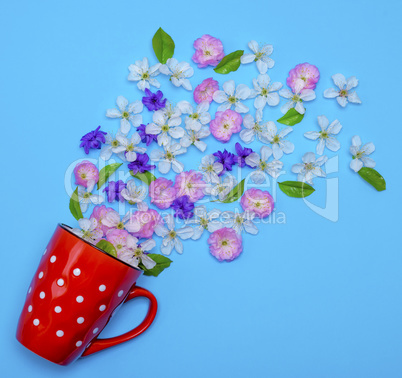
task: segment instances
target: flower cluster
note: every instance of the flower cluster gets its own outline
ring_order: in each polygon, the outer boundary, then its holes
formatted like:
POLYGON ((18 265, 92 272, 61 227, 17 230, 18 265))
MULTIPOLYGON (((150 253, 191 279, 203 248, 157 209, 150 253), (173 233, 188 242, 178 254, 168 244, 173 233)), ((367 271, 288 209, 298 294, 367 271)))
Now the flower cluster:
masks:
MULTIPOLYGON (((69 205, 78 221, 79 228, 73 229, 77 235, 94 244, 108 242, 118 259, 151 273, 162 257, 149 252, 155 248, 159 236, 161 254, 168 255, 174 250, 181 254, 184 248, 182 240, 198 240, 206 230, 210 234, 207 241, 211 255, 220 261, 232 261, 243 252, 243 233, 258 234, 257 221, 270 216, 274 210, 274 199, 268 191, 252 187, 244 190, 244 180, 238 182, 233 172, 245 169, 250 170, 249 179, 256 185, 264 183, 270 177, 277 179, 284 167, 283 156, 294 152, 296 146, 288 139, 294 128, 287 126, 279 128, 275 122, 264 120, 264 108, 279 106, 281 96, 287 100, 280 108, 287 118, 295 117, 301 120, 306 111, 305 103, 316 98, 315 92, 320 76, 319 68, 309 63, 298 64, 290 70, 284 89, 281 82, 271 80, 266 71, 274 67, 273 46, 269 44, 259 45, 255 40, 248 43, 251 52, 241 56, 237 65, 255 62, 259 74, 247 84, 236 84, 232 79, 222 84, 210 77, 202 81, 193 91, 194 104, 184 100, 175 102, 165 98, 157 78, 159 74, 166 75, 174 86, 191 91, 193 87, 190 81, 194 71, 190 64, 173 58, 173 51, 167 61, 150 65, 147 57, 129 66, 128 80, 136 82, 142 98, 130 103, 124 96, 117 96, 117 108, 106 110, 106 117, 120 120, 117 133, 106 133, 98 128, 84 135, 80 145, 88 155, 92 149, 101 149, 100 156, 105 162, 114 157, 121 160, 122 164, 115 163, 104 166, 100 172, 93 162, 85 160, 75 165, 74 174, 77 187, 69 205), (204 154, 197 170, 186 169, 181 157, 193 146, 203 154, 207 149, 206 139, 211 134, 217 141, 227 144, 238 137, 245 144, 253 144, 251 149, 237 142, 234 147, 204 154), (208 210, 202 202, 225 203, 239 201, 240 208, 235 211, 208 210), (122 175, 113 179, 124 162, 131 178, 122 175), (130 209, 122 215, 114 208, 115 204, 130 209), (110 207, 103 205, 105 198, 94 192, 96 188, 105 195, 110 207), (246 103, 250 99, 254 104, 255 112, 251 113, 246 103), (95 205, 89 216, 83 217, 91 204, 95 205), (160 176, 173 170, 172 178, 160 176), (160 174, 154 175, 156 168, 160 174)), ((325 177, 324 165, 328 159, 323 150, 338 151, 341 146, 336 137, 343 127, 337 119, 331 123, 322 114, 318 119, 319 131, 304 132, 306 138, 317 141, 316 154, 307 151, 302 158, 302 164, 294 164, 291 169, 299 181, 312 184, 315 177, 325 177)), ((206 34, 194 41, 193 61, 201 69, 217 66, 225 56, 222 41, 206 34)), ((323 97, 335 98, 343 108, 348 102, 361 103, 360 99, 352 89, 359 83, 354 76, 346 80, 342 74, 331 77, 339 90, 327 89, 323 97)), ((362 145, 359 137, 354 135, 350 150, 353 157, 350 167, 357 172, 364 166, 374 168, 375 162, 367 156, 375 150, 372 143, 362 145)), ((292 120, 283 121, 279 118, 278 123, 293 126, 292 120)))

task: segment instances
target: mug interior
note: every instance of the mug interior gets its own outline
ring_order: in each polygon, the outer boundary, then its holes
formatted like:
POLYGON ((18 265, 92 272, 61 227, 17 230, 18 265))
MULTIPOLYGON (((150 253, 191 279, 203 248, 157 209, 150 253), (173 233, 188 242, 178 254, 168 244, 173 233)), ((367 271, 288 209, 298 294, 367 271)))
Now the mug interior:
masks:
POLYGON ((77 235, 73 232, 73 228, 65 224, 59 222, 58 226, 62 228, 64 230, 68 232, 81 241, 85 243, 90 246, 96 250, 121 263, 129 267, 142 273, 143 272, 142 270, 127 263, 117 257, 111 255, 101 249, 95 245, 86 240, 85 240, 77 235))

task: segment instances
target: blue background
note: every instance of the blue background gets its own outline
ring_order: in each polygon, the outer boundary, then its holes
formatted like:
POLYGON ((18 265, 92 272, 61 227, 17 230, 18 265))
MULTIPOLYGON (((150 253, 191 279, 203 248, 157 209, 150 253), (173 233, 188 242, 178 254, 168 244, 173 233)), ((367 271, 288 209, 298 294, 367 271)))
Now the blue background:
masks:
MULTIPOLYGON (((402 377, 401 239, 400 154, 401 53, 398 42, 401 36, 401 1, 255 1, 147 2, 99 1, 2 1, 0 11, 0 27, 2 58, 0 63, 2 123, 2 159, 1 198, 2 262, 0 266, 2 294, 1 347, 1 376, 6 377, 108 377, 112 376, 133 377, 402 377), (307 115, 288 138, 296 145, 294 153, 283 158, 286 171, 308 151, 314 151, 316 144, 304 138, 302 133, 318 129, 316 117, 324 113, 331 121, 338 118, 344 126, 339 136, 342 147, 336 155, 326 150, 328 157, 339 155, 339 172, 328 177, 339 178, 339 221, 332 222, 310 210, 303 201, 277 193, 277 211, 286 214, 286 224, 265 224, 259 236, 244 236, 244 253, 233 263, 218 263, 208 252, 205 234, 198 242, 186 242, 184 255, 172 254, 173 265, 158 278, 141 277, 139 284, 151 290, 159 300, 159 312, 151 328, 135 340, 79 361, 66 368, 49 363, 20 346, 14 336, 17 322, 31 278, 57 222, 76 224, 68 209, 69 198, 64 188, 64 172, 74 160, 85 157, 78 145, 80 136, 99 125, 108 131, 117 131, 118 121, 105 118, 105 109, 114 107, 116 96, 123 95, 131 101, 142 97, 135 84, 126 80, 128 65, 147 55, 152 64, 156 63, 150 40, 159 26, 163 27, 176 41, 175 57, 190 62, 193 40, 207 33, 222 39, 226 53, 239 49, 248 50, 247 42, 252 39, 274 45, 275 67, 268 72, 273 80, 284 82, 288 71, 298 63, 308 61, 320 68, 321 78, 317 86, 317 100, 307 104, 307 115), (351 137, 356 134, 376 145, 375 159, 378 171, 387 179, 387 191, 378 193, 349 169, 351 137), (360 81, 357 91, 364 104, 340 108, 335 101, 322 98, 323 91, 332 86, 331 75, 339 72, 347 76, 356 75, 360 81)), ((111 336, 125 332, 140 322, 146 311, 147 301, 139 299, 124 306, 101 336, 111 336)), ((255 65, 248 65, 227 76, 216 75, 212 69, 197 69, 191 81, 194 87, 205 78, 212 76, 222 84, 227 78, 250 86, 257 73, 255 65)), ((159 76, 163 91, 172 101, 191 100, 191 93, 173 87, 165 77, 159 76)), ((315 179, 316 192, 308 199, 322 208, 325 204, 326 180, 315 179)), ((186 170, 197 167, 202 155, 193 150, 184 158, 186 170)), ((278 107, 264 110, 264 119, 273 121, 282 116, 278 107)), ((207 153, 222 147, 210 137, 207 153)), ((233 151, 238 135, 225 147, 233 151)), ((296 175, 289 173, 284 178, 294 181, 296 175)), ((144 117, 148 122, 151 116, 144 109, 144 117)))

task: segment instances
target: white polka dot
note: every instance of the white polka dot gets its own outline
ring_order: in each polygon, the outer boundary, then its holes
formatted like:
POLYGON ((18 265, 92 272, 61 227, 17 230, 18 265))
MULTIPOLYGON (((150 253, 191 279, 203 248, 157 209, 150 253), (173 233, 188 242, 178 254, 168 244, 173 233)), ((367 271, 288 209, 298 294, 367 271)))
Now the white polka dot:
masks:
POLYGON ((76 300, 78 303, 82 303, 84 299, 83 296, 78 296, 77 295, 76 300))
POLYGON ((101 305, 99 308, 100 311, 104 311, 106 308, 106 306, 105 305, 101 305))
POLYGON ((40 279, 42 278, 44 274, 43 271, 41 271, 38 276, 39 280, 40 279))
POLYGON ((64 280, 60 278, 60 279, 57 280, 57 285, 59 286, 63 286, 64 284, 64 280))
POLYGON ((47 248, 46 248, 43 254, 44 256, 46 254, 47 250, 47 248))
POLYGON ((52 255, 54 256, 51 256, 50 261, 52 263, 54 263, 56 260, 56 256, 52 255))
POLYGON ((123 295, 124 291, 122 290, 121 289, 118 293, 118 297, 121 297, 123 295))
POLYGON ((38 326, 40 322, 39 323, 39 319, 34 319, 33 322, 34 325, 37 326, 38 326))
POLYGON ((56 306, 54 309, 54 310, 56 313, 60 313, 62 310, 63 309, 59 306, 56 306))
POLYGON ((77 322, 78 324, 82 324, 84 322, 84 318, 83 317, 79 317, 77 320, 77 322))
POLYGON ((77 347, 80 347, 82 345, 82 341, 78 341, 76 344, 77 347))
POLYGON ((79 276, 81 274, 81 270, 78 268, 74 269, 73 272, 74 276, 79 276))
POLYGON ((31 293, 32 289, 33 288, 29 287, 28 293, 31 293))
POLYGON ((41 291, 43 292, 40 292, 40 295, 39 295, 41 299, 45 298, 45 292, 41 291))
POLYGON ((28 308, 28 312, 32 312, 32 305, 29 305, 28 308))
POLYGON ((102 285, 99 286, 99 291, 103 292, 104 291, 106 290, 106 286, 102 284, 102 285))
POLYGON ((96 334, 97 333, 99 329, 97 328, 96 328, 93 330, 93 334, 96 334))
POLYGON ((56 333, 56 334, 58 337, 62 337, 64 334, 65 333, 61 330, 58 330, 56 333))

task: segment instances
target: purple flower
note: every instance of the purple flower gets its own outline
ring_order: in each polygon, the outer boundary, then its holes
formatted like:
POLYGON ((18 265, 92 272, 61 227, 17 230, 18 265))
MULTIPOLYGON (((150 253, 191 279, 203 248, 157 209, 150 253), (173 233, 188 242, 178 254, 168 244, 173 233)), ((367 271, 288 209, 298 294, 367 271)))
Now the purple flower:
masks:
POLYGON ((81 138, 81 142, 80 147, 83 147, 86 154, 89 154, 89 150, 92 149, 100 149, 103 142, 104 144, 105 142, 105 138, 106 132, 100 131, 101 126, 98 126, 96 129, 86 134, 81 138))
POLYGON ((142 97, 142 103, 151 111, 156 111, 156 110, 164 108, 166 104, 166 99, 162 100, 163 94, 159 89, 156 93, 156 94, 152 93, 147 87, 145 91, 146 96, 142 97))
POLYGON ((236 164, 236 156, 232 153, 228 152, 226 149, 222 152, 223 151, 218 151, 212 155, 214 155, 217 159, 215 160, 223 165, 223 169, 221 173, 218 175, 220 176, 227 171, 232 171, 232 166, 236 164))
POLYGON ((236 152, 238 156, 236 157, 237 163, 239 167, 243 167, 246 165, 245 158, 249 156, 250 154, 254 152, 251 148, 248 148, 244 147, 244 148, 237 142, 235 146, 236 152))
POLYGON ((194 207, 194 203, 190 201, 188 194, 183 196, 179 197, 174 200, 171 206, 171 208, 175 210, 174 216, 179 218, 182 219, 188 219, 193 217, 194 215, 193 211, 194 207))
POLYGON ((108 186, 104 188, 103 192, 105 192, 106 190, 108 201, 108 202, 112 202, 116 200, 119 200, 120 202, 124 202, 124 199, 121 194, 121 191, 126 188, 126 184, 121 180, 120 180, 116 182, 110 180, 108 186))
POLYGON ((140 140, 148 146, 154 141, 157 142, 157 135, 151 134, 147 134, 146 131, 146 126, 145 124, 141 124, 141 125, 137 127, 137 131, 142 139, 140 140))
POLYGON ((138 173, 143 173, 152 169, 156 167, 153 165, 148 164, 149 158, 149 157, 146 153, 142 154, 137 152, 137 156, 136 160, 128 164, 128 168, 131 170, 133 175, 134 175, 138 173))

